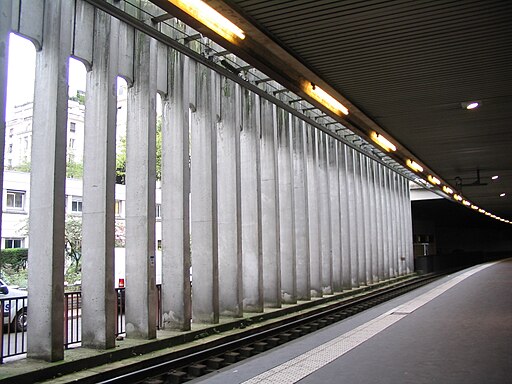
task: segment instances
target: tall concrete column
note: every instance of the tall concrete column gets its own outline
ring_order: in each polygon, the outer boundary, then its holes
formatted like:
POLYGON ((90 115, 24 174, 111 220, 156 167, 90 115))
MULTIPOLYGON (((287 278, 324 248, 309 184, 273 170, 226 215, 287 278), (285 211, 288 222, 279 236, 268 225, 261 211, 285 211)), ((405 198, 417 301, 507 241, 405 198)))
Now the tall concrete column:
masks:
POLYGON ((87 83, 84 140, 84 154, 82 250, 82 346, 100 349, 114 348, 115 344, 116 306, 116 297, 114 281, 115 200, 116 160, 116 122, 117 106, 116 91, 118 48, 118 33, 119 21, 96 9, 94 31, 93 69, 87 73, 87 83))
POLYGON ((220 80, 219 75, 201 64, 196 65, 196 111, 192 114, 191 125, 191 227, 192 281, 192 309, 193 321, 201 323, 217 323, 219 319, 218 242, 217 219, 216 140, 217 125, 220 114, 218 102, 220 93, 219 84, 220 80))
POLYGON ((383 171, 383 165, 377 162, 376 167, 376 194, 377 216, 376 224, 377 224, 378 252, 378 276, 379 280, 384 280, 384 260, 385 248, 384 238, 385 216, 384 208, 383 203, 382 177, 383 171))
POLYGON ((306 132, 305 123, 296 117, 292 117, 292 142, 293 182, 295 233, 296 269, 297 300, 310 300, 311 296, 310 287, 310 260, 308 204, 308 180, 306 158, 306 132))
POLYGON ((365 280, 368 285, 372 283, 372 248, 371 223, 371 210, 370 201, 371 197, 370 192, 370 181, 369 162, 369 158, 363 155, 361 157, 361 171, 362 189, 364 226, 365 261, 365 280))
POLYGON ((44 45, 41 51, 37 53, 32 131, 31 174, 31 191, 37 192, 30 195, 30 218, 29 233, 30 239, 28 288, 30 292, 30 306, 28 310, 29 321, 27 338, 28 344, 28 357, 50 361, 62 360, 64 356, 64 324, 63 320, 64 304, 64 262, 65 246, 64 235, 67 123, 68 83, 68 61, 71 49, 72 15, 73 4, 67 1, 57 1, 45 2, 43 37, 44 45))
POLYGON ((406 225, 406 247, 407 269, 407 273, 412 273, 414 270, 413 240, 412 215, 412 209, 410 197, 410 193, 409 182, 405 178, 404 183, 405 196, 404 197, 406 225))
POLYGON ((309 226, 310 264, 310 288, 312 297, 322 297, 322 286, 320 227, 319 201, 318 196, 318 179, 317 156, 318 149, 317 144, 317 130, 311 126, 307 126, 306 138, 307 182, 307 189, 309 226))
POLYGON ((281 272, 281 281, 282 301, 285 303, 297 303, 296 255, 295 228, 294 191, 292 182, 294 173, 292 166, 292 159, 291 126, 293 117, 287 112, 279 108, 277 114, 278 165, 279 171, 278 175, 279 183, 279 217, 281 272))
MULTIPOLYGON (((7 86, 8 64, 9 42, 9 35, 11 26, 12 10, 12 2, 9 0, 3 3, 0 12, 0 169, 4 170, 4 155, 5 139, 6 117, 6 94, 7 86)), ((0 172, 0 187, 3 191, 3 172, 0 172)), ((2 227, 2 213, 0 209, 0 234, 2 227)), ((3 206, 2 202, 3 194, 0 197, 0 206, 3 206)))
POLYGON ((348 154, 349 148, 340 142, 338 150, 339 152, 339 169, 340 211, 341 246, 341 268, 342 272, 341 277, 342 289, 351 289, 351 276, 350 249, 351 243, 350 232, 349 209, 349 198, 348 183, 347 179, 349 174, 347 168, 348 154))
POLYGON ((399 263, 399 254, 400 250, 399 235, 399 227, 400 225, 397 190, 397 181, 398 177, 395 172, 391 172, 391 200, 392 208, 391 206, 393 221, 392 227, 393 231, 393 265, 395 276, 400 276, 399 263))
POLYGON ((240 145, 241 99, 240 86, 227 78, 222 78, 220 95, 221 109, 221 119, 217 127, 217 187, 218 233, 219 283, 219 296, 220 314, 238 317, 242 315, 242 243, 240 201, 241 203, 240 184, 240 145))
POLYGON ((392 215, 390 201, 390 171, 387 167, 383 167, 383 204, 385 216, 384 237, 385 246, 384 265, 384 275, 386 279, 394 277, 392 270, 392 254, 393 250, 392 235, 392 215))
POLYGON ((379 244, 378 225, 377 190, 377 178, 376 171, 377 163, 373 160, 369 160, 369 172, 370 216, 370 233, 371 249, 372 281, 375 283, 379 281, 379 244))
POLYGON ((331 215, 328 171, 328 160, 327 135, 322 132, 318 132, 318 161, 317 165, 318 175, 318 195, 320 211, 320 231, 321 253, 321 272, 322 290, 324 294, 333 294, 332 283, 332 271, 331 220, 331 215))
POLYGON ((261 168, 261 199, 262 233, 263 274, 264 303, 266 307, 281 307, 281 292, 279 242, 279 194, 278 189, 279 181, 278 177, 277 150, 276 146, 277 136, 276 106, 268 100, 260 99, 261 109, 261 138, 260 142, 261 150, 261 156, 260 160, 261 168))
POLYGON ((338 146, 342 143, 330 137, 328 139, 328 153, 329 185, 330 201, 331 223, 331 235, 332 257, 332 285, 334 293, 342 291, 342 274, 341 251, 341 220, 340 197, 339 163, 339 153, 338 146))
POLYGON ((164 328, 183 330, 190 330, 191 322, 191 293, 190 270, 191 263, 190 246, 190 212, 189 208, 190 184, 190 170, 189 166, 190 150, 190 104, 192 100, 191 89, 195 89, 195 67, 187 56, 169 49, 168 69, 169 93, 167 99, 163 99, 162 118, 162 202, 161 206, 162 226, 162 322, 164 328))
POLYGON ((257 312, 263 312, 263 275, 262 242, 261 234, 262 230, 261 211, 260 156, 259 140, 260 136, 260 107, 259 96, 244 88, 242 95, 242 109, 243 113, 242 126, 240 134, 241 180, 242 254, 243 278, 243 303, 244 311, 257 312))
POLYGON ((366 239, 365 228, 364 204, 365 204, 363 185, 363 163, 364 161, 362 153, 356 152, 354 158, 355 191, 357 233, 356 231, 357 241, 357 247, 358 281, 360 285, 366 285, 366 247, 365 240, 366 239))
POLYGON ((359 244, 358 233, 357 205, 356 192, 356 176, 355 174, 357 153, 351 148, 347 147, 347 161, 346 165, 347 169, 348 206, 349 220, 350 225, 349 229, 350 245, 350 254, 351 288, 359 287, 359 274, 358 251, 359 244))
POLYGON ((157 293, 156 289, 155 200, 156 178, 156 101, 157 45, 155 40, 139 31, 135 31, 134 74, 134 84, 128 91, 127 151, 126 166, 126 330, 128 338, 152 339, 156 337, 156 317, 157 293))

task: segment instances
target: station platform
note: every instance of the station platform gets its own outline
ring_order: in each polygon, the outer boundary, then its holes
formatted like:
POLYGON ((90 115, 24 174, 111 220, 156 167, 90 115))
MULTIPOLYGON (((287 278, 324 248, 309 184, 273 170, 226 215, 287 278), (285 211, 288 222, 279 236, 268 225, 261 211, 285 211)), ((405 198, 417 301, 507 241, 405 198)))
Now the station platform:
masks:
POLYGON ((512 258, 498 262, 483 264, 452 274, 420 288, 303 337, 243 361, 189 382, 193 384, 203 383, 212 384, 300 383, 305 384, 332 383, 394 383, 462 383, 466 384, 499 383, 512 383, 512 258))

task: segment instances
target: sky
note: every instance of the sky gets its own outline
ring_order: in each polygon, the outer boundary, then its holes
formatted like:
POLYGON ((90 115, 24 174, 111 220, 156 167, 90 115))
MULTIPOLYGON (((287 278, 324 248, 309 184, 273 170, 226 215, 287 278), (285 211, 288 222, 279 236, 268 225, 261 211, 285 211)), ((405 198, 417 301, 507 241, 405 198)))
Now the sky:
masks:
MULTIPOLYGON (((33 101, 36 54, 34 46, 30 41, 11 33, 9 43, 9 54, 8 75, 7 94, 6 121, 13 117, 14 106, 33 101)), ((70 58, 69 67, 69 95, 75 95, 77 90, 81 90, 85 91, 86 85, 86 73, 85 66, 77 60, 70 58)))

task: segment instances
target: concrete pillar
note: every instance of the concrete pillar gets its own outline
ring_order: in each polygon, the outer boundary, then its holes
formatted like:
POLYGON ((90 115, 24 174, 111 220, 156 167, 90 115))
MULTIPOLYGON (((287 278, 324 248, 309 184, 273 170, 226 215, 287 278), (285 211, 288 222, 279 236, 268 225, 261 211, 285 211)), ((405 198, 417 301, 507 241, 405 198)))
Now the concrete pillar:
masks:
POLYGON ((376 171, 375 175, 376 187, 376 195, 377 217, 376 224, 377 228, 378 250, 378 279, 383 281, 384 277, 384 235, 385 219, 385 215, 382 202, 383 200, 382 181, 383 165, 379 163, 376 163, 376 171))
POLYGON ((362 161, 361 165, 362 181, 363 214, 364 222, 364 233, 365 255, 365 280, 368 285, 372 283, 372 248, 371 223, 371 210, 370 201, 371 197, 370 192, 370 181, 369 162, 369 158, 363 155, 361 157, 362 161))
POLYGON ((357 233, 356 231, 357 241, 357 245, 358 283, 361 285, 366 285, 366 259, 365 228, 364 205, 365 203, 363 185, 363 155, 356 151, 354 158, 355 192, 357 233))
POLYGON ((393 248, 392 237, 392 215, 390 201, 390 171, 387 167, 383 167, 383 201, 385 217, 384 238, 385 246, 384 265, 385 269, 384 273, 385 278, 388 279, 394 276, 392 270, 392 252, 393 248))
POLYGON ((306 146, 307 150, 306 154, 307 172, 307 189, 309 226, 310 264, 310 288, 312 297, 321 297, 323 293, 322 289, 321 264, 320 220, 318 192, 318 179, 317 156, 318 149, 317 146, 317 130, 311 126, 307 126, 306 137, 306 146))
POLYGON ((331 220, 331 215, 328 171, 328 160, 327 135, 322 132, 318 132, 318 161, 317 165, 318 175, 318 190, 317 195, 319 200, 320 214, 320 231, 321 253, 321 272, 322 290, 324 294, 332 294, 332 271, 331 220))
POLYGON ((349 198, 348 179, 350 174, 347 169, 347 165, 349 153, 349 149, 345 144, 339 143, 339 177, 340 199, 340 212, 341 244, 341 253, 342 287, 344 290, 351 289, 351 247, 352 240, 350 237, 349 202, 349 198))
POLYGON ((391 194, 392 212, 393 222, 392 226, 393 232, 393 254, 394 270, 395 276, 400 276, 399 263, 400 244, 399 239, 399 231, 400 223, 398 202, 397 189, 397 182, 398 176, 395 172, 391 172, 391 194))
POLYGON ((190 212, 189 208, 190 184, 190 170, 189 166, 190 150, 190 104, 192 100, 191 89, 195 89, 195 67, 188 57, 174 50, 169 50, 168 70, 169 92, 168 97, 163 100, 162 117, 162 162, 161 166, 162 178, 162 201, 161 205, 162 227, 162 323, 164 328, 183 330, 190 330, 191 322, 191 293, 190 270, 191 263, 190 246, 190 212))
POLYGON ((259 96, 244 88, 242 95, 242 126, 240 134, 241 180, 242 254, 243 278, 243 303, 244 311, 257 312, 263 312, 263 265, 261 245, 262 241, 261 234, 262 230, 261 211, 260 156, 259 140, 260 136, 260 107, 259 96))
POLYGON ((94 32, 94 59, 92 69, 87 75, 87 83, 84 140, 84 161, 82 231, 82 346, 99 349, 113 348, 115 344, 116 306, 116 297, 114 281, 115 214, 116 146, 116 124, 117 104, 116 91, 118 48, 118 33, 119 21, 96 9, 94 32))
POLYGON ((155 240, 155 199, 156 177, 156 62, 157 45, 155 40, 137 30, 135 34, 134 69, 134 84, 128 91, 128 98, 126 190, 126 331, 129 338, 151 339, 156 337, 156 309, 157 302, 155 256, 156 251, 155 240))
POLYGON ((372 276, 371 276, 373 283, 379 282, 379 249, 378 220, 378 213, 377 202, 378 198, 377 193, 377 176, 376 172, 377 164, 374 160, 369 160, 369 174, 370 214, 370 222, 371 256, 372 276))
POLYGON ((44 32, 44 45, 41 51, 37 53, 32 132, 32 154, 31 191, 38 191, 30 195, 30 217, 29 234, 30 238, 28 287, 30 294, 29 321, 27 338, 28 344, 28 357, 50 361, 62 360, 64 356, 64 324, 63 320, 64 304, 64 258, 65 250, 64 231, 65 209, 66 147, 67 141, 68 64, 71 47, 72 18, 73 4, 67 1, 57 1, 45 2, 44 32))
POLYGON ((277 135, 276 106, 268 100, 260 99, 261 109, 261 138, 260 142, 261 150, 261 156, 260 160, 261 168, 261 204, 262 226, 263 279, 264 299, 265 306, 272 307, 281 307, 281 294, 279 242, 279 200, 278 187, 279 183, 277 167, 277 147, 276 149, 277 135))
POLYGON ((292 152, 291 133, 292 115, 285 111, 279 108, 277 111, 277 133, 278 147, 279 211, 280 251, 282 301, 285 303, 297 303, 296 257, 295 227, 294 192, 292 181, 294 173, 292 166, 292 152))
MULTIPOLYGON (((4 170, 4 155, 5 139, 6 117, 6 96, 8 72, 9 35, 11 26, 12 10, 12 2, 9 0, 3 3, 0 12, 0 169, 4 170)), ((3 170, 0 174, 0 187, 3 191, 3 170)), ((0 234, 2 227, 2 213, 0 209, 0 234)), ((4 207, 2 203, 3 194, 0 197, 0 206, 4 207)))
POLYGON ((332 285, 334 293, 342 291, 342 276, 341 253, 341 230, 340 191, 339 168, 339 161, 338 157, 339 153, 338 147, 341 143, 333 138, 328 136, 328 157, 329 180, 331 231, 332 263, 332 285))
POLYGON ((407 262, 407 273, 412 273, 414 270, 413 240, 412 215, 412 209, 410 197, 409 180, 405 179, 404 188, 405 192, 404 201, 405 206, 406 228, 406 242, 407 250, 406 254, 407 262))
POLYGON ((216 104, 218 100, 220 76, 201 64, 196 64, 196 109, 192 116, 191 123, 191 213, 192 287, 192 313, 194 322, 205 323, 217 323, 219 319, 218 252, 217 209, 216 202, 217 187, 216 172, 216 133, 218 120, 220 113, 216 104))
POLYGON ((356 160, 357 154, 352 148, 346 147, 347 151, 347 164, 346 162, 347 171, 348 207, 349 217, 350 256, 351 286, 353 288, 359 287, 359 274, 358 251, 359 244, 358 231, 358 221, 357 217, 358 213, 357 206, 357 197, 356 184, 357 179, 355 173, 357 166, 356 160))
POLYGON ((292 142, 293 182, 295 233, 296 269, 297 300, 310 300, 311 296, 310 287, 310 257, 308 205, 308 181, 306 157, 306 130, 305 123, 294 116, 292 122, 292 142))
POLYGON ((242 262, 241 221, 240 204, 241 200, 240 189, 240 149, 241 99, 240 86, 232 81, 223 77, 221 81, 220 99, 221 103, 221 119, 217 127, 217 176, 218 242, 219 272, 219 296, 220 314, 238 317, 242 315, 242 262))

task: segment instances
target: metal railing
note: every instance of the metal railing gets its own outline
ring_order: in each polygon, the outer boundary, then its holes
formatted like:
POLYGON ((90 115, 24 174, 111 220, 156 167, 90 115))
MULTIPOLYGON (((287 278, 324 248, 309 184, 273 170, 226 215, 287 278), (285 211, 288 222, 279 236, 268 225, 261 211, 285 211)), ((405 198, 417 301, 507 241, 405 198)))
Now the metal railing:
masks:
MULTIPOLYGON (((27 296, 22 297, 0 299, 0 304, 3 309, 0 313, 0 321, 3 326, 2 338, 0 338, 0 363, 2 363, 4 358, 20 355, 27 353, 27 336, 26 332, 27 324, 27 318, 26 314, 28 302, 27 296)), ((66 349, 80 346, 81 342, 81 324, 82 306, 81 291, 65 292, 64 303, 64 346, 66 349)), ((126 303, 125 288, 116 288, 116 322, 115 335, 118 336, 126 332, 125 325, 125 313, 126 303)), ((162 324, 161 286, 157 284, 157 328, 161 330, 162 324)))

